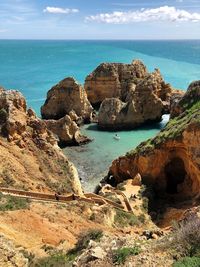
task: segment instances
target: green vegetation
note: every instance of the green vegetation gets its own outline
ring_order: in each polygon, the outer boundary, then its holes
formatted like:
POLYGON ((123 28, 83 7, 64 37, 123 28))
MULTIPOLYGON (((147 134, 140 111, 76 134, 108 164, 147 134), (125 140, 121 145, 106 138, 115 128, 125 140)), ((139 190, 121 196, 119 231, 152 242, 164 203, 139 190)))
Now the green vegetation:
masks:
POLYGON ((81 251, 82 250, 86 248, 87 248, 88 245, 90 240, 93 240, 97 242, 101 240, 100 239, 103 235, 103 231, 94 229, 83 233, 80 235, 77 243, 74 249, 70 250, 68 253, 64 253, 58 252, 53 254, 48 257, 39 260, 32 266, 37 267, 66 267, 71 266, 72 263, 81 251))
POLYGON ((7 111, 3 108, 1 109, 0 110, 0 124, 1 124, 5 123, 8 116, 8 115, 7 111))
POLYGON ((143 224, 145 223, 146 219, 145 214, 141 213, 143 214, 141 214, 138 216, 138 220, 143 224))
POLYGON ((71 262, 73 262, 76 257, 76 255, 69 255, 60 253, 56 253, 56 254, 50 256, 46 258, 41 259, 39 260, 34 264, 31 266, 38 267, 66 267, 71 265, 67 265, 71 262))
POLYGON ((115 213, 114 221, 115 225, 119 226, 120 227, 125 227, 130 225, 131 226, 138 225, 140 223, 137 217, 133 214, 125 212, 122 210, 116 210, 116 215, 115 213))
POLYGON ((147 141, 143 142, 135 149, 131 151, 126 154, 127 157, 130 157, 136 154, 136 153, 141 155, 151 153, 155 148, 159 148, 164 141, 168 140, 172 140, 176 139, 181 138, 183 131, 187 128, 189 124, 200 124, 200 102, 199 100, 191 106, 187 106, 189 107, 182 113, 178 116, 172 119, 170 119, 165 128, 161 130, 155 138, 149 139, 147 141))
POLYGON ((139 254, 141 250, 140 247, 136 246, 134 247, 125 247, 118 249, 115 251, 114 250, 113 257, 113 263, 122 264, 124 264, 127 258, 128 257, 132 255, 137 255, 139 254))
POLYGON ((15 184, 15 180, 14 180, 11 172, 7 169, 3 169, 1 173, 1 175, 3 179, 4 180, 0 183, 1 187, 6 187, 11 186, 15 184))
POLYGON ((181 259, 173 264, 173 267, 199 267, 200 265, 200 258, 198 257, 185 257, 181 259))
POLYGON ((121 183, 120 182, 117 186, 117 189, 121 191, 125 191, 125 185, 126 181, 125 181, 121 183))
POLYGON ((166 248, 170 251, 171 251, 172 256, 177 260, 173 265, 173 267, 195 267, 200 266, 200 230, 199 232, 200 226, 200 219, 197 214, 192 213, 188 215, 186 219, 180 223, 174 223, 173 227, 174 231, 168 236, 164 239, 163 248, 166 249, 166 248))
POLYGON ((99 242, 101 238, 103 235, 103 234, 102 230, 94 229, 92 230, 91 230, 84 232, 80 235, 77 243, 74 249, 69 252, 72 253, 77 253, 82 250, 86 248, 87 248, 88 245, 90 240, 95 240, 93 241, 99 242))
POLYGON ((4 211, 25 209, 29 208, 30 201, 28 199, 16 197, 14 196, 0 194, 0 211, 4 211))

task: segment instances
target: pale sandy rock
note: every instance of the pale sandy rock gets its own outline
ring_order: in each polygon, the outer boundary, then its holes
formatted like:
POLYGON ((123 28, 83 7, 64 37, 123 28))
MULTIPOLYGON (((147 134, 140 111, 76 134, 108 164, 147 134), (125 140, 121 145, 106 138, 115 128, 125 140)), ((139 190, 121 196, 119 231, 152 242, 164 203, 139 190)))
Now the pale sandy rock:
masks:
POLYGON ((90 139, 83 135, 81 133, 78 126, 75 121, 73 121, 69 115, 67 115, 62 118, 58 120, 44 120, 45 123, 47 127, 50 131, 54 133, 54 135, 58 138, 60 146, 67 145, 73 145, 82 144, 90 141, 90 139))
POLYGON ((131 64, 115 63, 103 63, 98 66, 93 72, 86 77, 85 83, 84 87, 87 93, 89 101, 94 105, 98 105, 106 98, 118 97, 125 100, 127 94, 132 87, 131 84, 133 83, 137 83, 140 79, 144 78, 147 73, 147 70, 145 66, 142 62, 138 60, 134 60, 131 64))
POLYGON ((142 179, 140 174, 139 173, 137 174, 136 175, 133 179, 132 181, 132 185, 137 186, 141 186, 142 184, 142 179))
POLYGON ((0 266, 5 267, 28 267, 28 259, 24 257, 22 253, 18 251, 12 242, 1 235, 0 238, 0 266))
POLYGON ((155 69, 155 72, 146 75, 142 80, 137 83, 128 94, 126 98, 126 104, 119 99, 115 98, 116 99, 111 98, 103 101, 100 107, 99 114, 99 119, 98 123, 101 128, 118 129, 130 128, 134 128, 144 123, 152 121, 160 121, 167 108, 169 108, 170 96, 172 89, 169 85, 165 83, 159 71, 155 69))
MULTIPOLYGON (((47 98, 44 104, 41 109, 42 118, 47 119, 59 119, 70 114, 73 110, 74 116, 80 117, 86 121, 90 121, 93 109, 88 100, 84 88, 75 81, 74 78, 69 77, 61 81, 50 89, 47 94, 47 98)), ((71 115, 72 117, 72 112, 71 115)))
POLYGON ((53 134, 47 127, 46 123, 35 115, 34 111, 30 109, 26 112, 26 102, 21 93, 11 90, 1 90, 0 95, 0 128, 1 132, 0 139, 0 186, 12 186, 20 188, 24 188, 37 191, 59 191, 63 193, 69 192, 73 192, 78 194, 82 193, 81 185, 79 180, 77 171, 73 165, 63 154, 61 150, 58 148, 57 141, 53 134))

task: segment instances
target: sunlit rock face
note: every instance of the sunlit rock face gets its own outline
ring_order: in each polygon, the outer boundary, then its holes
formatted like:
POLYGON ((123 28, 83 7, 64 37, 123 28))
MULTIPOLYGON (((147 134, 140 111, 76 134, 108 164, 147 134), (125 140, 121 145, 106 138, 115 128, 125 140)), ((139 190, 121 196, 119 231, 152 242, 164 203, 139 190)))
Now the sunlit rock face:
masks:
POLYGON ((173 89, 169 84, 165 83, 159 70, 157 69, 152 73, 148 72, 146 67, 140 60, 135 60, 130 64, 108 63, 104 63, 99 66, 86 78, 85 85, 85 89, 88 95, 88 98, 94 106, 101 104, 98 117, 98 124, 100 128, 116 130, 117 129, 134 128, 144 123, 154 121, 160 121, 164 113, 169 113, 170 107, 170 98, 176 93, 177 95, 179 91, 173 89))
POLYGON ((44 121, 37 117, 33 110, 26 108, 26 100, 20 92, 12 90, 5 90, 1 87, 0 92, 0 171, 0 186, 13 187, 29 190, 42 191, 42 192, 57 191, 64 193, 69 192, 82 193, 81 185, 79 180, 77 171, 74 166, 63 154, 59 148, 56 140, 52 132, 48 129, 46 124, 44 121))
POLYGON ((59 119, 65 116, 70 114, 70 112, 74 112, 79 118, 83 120, 90 121, 93 109, 87 98, 86 92, 84 91, 83 87, 76 82, 73 78, 69 77, 61 81, 50 89, 47 94, 47 98, 44 104, 41 109, 42 118, 47 119, 59 119))
POLYGON ((188 89, 185 95, 178 101, 177 106, 179 110, 176 115, 174 113, 173 117, 162 131, 154 138, 140 144, 135 150, 131 151, 125 156, 119 158, 112 163, 109 174, 116 182, 120 182, 126 179, 134 177, 139 172, 144 182, 152 185, 157 192, 171 194, 176 194, 183 198, 198 197, 200 190, 200 93, 200 81, 191 84, 188 89))

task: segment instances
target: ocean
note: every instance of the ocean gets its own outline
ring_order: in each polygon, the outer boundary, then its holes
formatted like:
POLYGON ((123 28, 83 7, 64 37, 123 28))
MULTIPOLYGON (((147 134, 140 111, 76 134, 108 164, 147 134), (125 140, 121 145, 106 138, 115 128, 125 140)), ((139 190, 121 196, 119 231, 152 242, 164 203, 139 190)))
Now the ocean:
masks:
MULTIPOLYGON (((74 41, 8 40, 0 40, 0 85, 8 89, 16 89, 22 92, 26 98, 28 105, 34 109, 40 117, 40 107, 44 103, 47 91, 56 83, 66 77, 71 76, 75 77, 78 82, 84 83, 85 76, 95 69, 97 65, 103 62, 116 62, 129 63, 134 59, 141 59, 147 66, 150 72, 155 68, 159 68, 165 80, 170 83, 174 87, 179 89, 186 90, 189 84, 194 80, 200 79, 200 40, 168 41, 74 41)), ((135 130, 119 132, 120 138, 119 142, 113 139, 113 133, 98 131, 96 125, 85 125, 82 130, 86 134, 94 139, 94 141, 82 147, 68 147, 63 150, 66 155, 73 161, 77 168, 83 183, 83 187, 88 191, 93 190, 95 186, 107 172, 112 160, 132 149, 141 142, 155 135, 164 126, 167 121, 167 116, 165 116, 162 122, 149 126, 139 128, 135 130)))

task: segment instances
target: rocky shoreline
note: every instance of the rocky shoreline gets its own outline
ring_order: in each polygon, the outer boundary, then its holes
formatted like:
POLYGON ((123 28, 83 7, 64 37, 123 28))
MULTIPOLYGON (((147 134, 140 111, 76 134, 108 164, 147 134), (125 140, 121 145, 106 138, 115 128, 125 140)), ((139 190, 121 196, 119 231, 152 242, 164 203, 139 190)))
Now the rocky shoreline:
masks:
MULTIPOLYGON (((159 69, 150 74, 142 61, 136 60, 130 64, 104 63, 97 67, 86 79, 84 87, 80 85, 72 77, 66 78, 50 89, 47 95, 47 99, 41 109, 42 119, 38 118, 32 109, 27 109, 26 101, 20 91, 0 89, 0 187, 23 189, 24 191, 51 192, 54 199, 52 203, 3 194, 3 188, 0 195, 0 266, 4 267, 69 266, 79 267, 122 266, 157 266, 164 267, 177 266, 176 261, 200 262, 199 232, 200 220, 200 211, 199 207, 200 191, 200 81, 191 82, 186 93, 174 89, 162 79, 159 69), (63 153, 60 147, 84 144, 90 140, 81 133, 80 126, 92 122, 104 129, 126 129, 161 120, 162 115, 170 112, 170 120, 166 125, 155 137, 143 142, 133 150, 113 161, 108 173, 98 190, 98 194, 84 194, 76 168, 63 153), (61 194, 71 195, 70 203, 61 203, 61 194), (94 112, 94 107, 101 105, 98 115, 94 112), (176 220, 178 225, 172 226, 172 220, 176 220), (81 202, 81 196, 85 202, 81 202)), ((87 163, 90 171, 94 166, 92 161, 87 163)), ((75 148, 79 154, 85 146, 75 148)))

